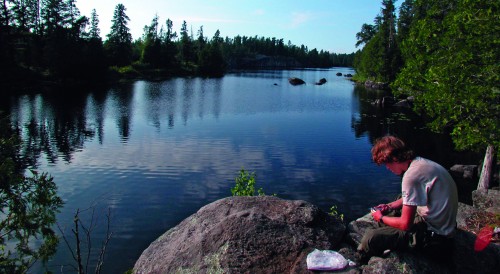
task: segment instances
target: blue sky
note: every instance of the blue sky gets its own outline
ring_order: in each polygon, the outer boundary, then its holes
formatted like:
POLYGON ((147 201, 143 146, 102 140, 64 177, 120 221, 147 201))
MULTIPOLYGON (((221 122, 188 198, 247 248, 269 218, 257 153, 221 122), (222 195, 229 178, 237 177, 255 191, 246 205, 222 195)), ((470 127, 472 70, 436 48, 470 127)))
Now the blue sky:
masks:
POLYGON ((134 39, 141 37, 145 25, 149 25, 157 13, 163 26, 168 18, 173 21, 173 28, 178 34, 184 20, 195 36, 202 25, 205 37, 211 38, 218 28, 223 38, 227 36, 231 38, 237 35, 250 36, 283 38, 286 44, 290 41, 296 46, 304 45, 311 49, 326 50, 332 53, 350 53, 355 51, 356 35, 360 30, 363 23, 372 24, 375 17, 381 10, 381 0, 231 0, 101 0, 78 0, 76 4, 82 15, 90 16, 92 9, 96 9, 100 21, 99 25, 103 39, 109 31, 114 10, 118 3, 122 3, 126 8, 126 14, 130 17, 129 25, 130 31, 134 39))

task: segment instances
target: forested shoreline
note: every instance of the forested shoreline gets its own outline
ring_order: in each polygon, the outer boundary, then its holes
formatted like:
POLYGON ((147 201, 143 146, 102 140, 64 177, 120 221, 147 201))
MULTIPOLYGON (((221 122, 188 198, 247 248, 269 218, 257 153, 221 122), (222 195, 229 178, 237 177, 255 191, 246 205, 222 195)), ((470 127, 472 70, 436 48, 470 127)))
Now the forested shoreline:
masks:
POLYGON ((374 24, 364 24, 357 35, 358 45, 364 45, 363 49, 357 52, 354 62, 356 72, 355 79, 362 82, 366 81, 383 82, 389 84, 394 95, 406 97, 412 96, 415 103, 415 110, 430 121, 429 125, 434 130, 450 134, 457 149, 483 151, 488 147, 492 154, 499 145, 500 126, 500 41, 497 36, 500 31, 500 2, 484 0, 451 0, 443 1, 421 0, 403 0, 396 17, 395 0, 383 0, 381 12, 374 18, 374 24))
POLYGON ((89 17, 81 15, 76 5, 76 0, 44 0, 10 1, 4 0, 0 7, 0 73, 5 76, 1 82, 5 85, 20 85, 47 83, 59 85, 77 85, 97 83, 124 78, 145 78, 160 79, 172 76, 197 75, 206 76, 221 76, 230 69, 261 68, 292 68, 346 66, 352 66, 354 54, 337 54, 322 50, 310 49, 304 45, 296 46, 282 38, 274 38, 240 36, 223 38, 218 29, 210 39, 205 34, 201 25, 195 34, 188 30, 188 23, 184 21, 178 34, 174 29, 173 22, 169 19, 163 21, 155 14, 150 24, 144 27, 144 33, 139 39, 133 40, 128 27, 129 19, 124 4, 118 4, 114 11, 111 30, 104 40, 102 40, 98 13, 94 9, 89 17), (258 62, 264 59, 273 61, 264 65, 258 62))

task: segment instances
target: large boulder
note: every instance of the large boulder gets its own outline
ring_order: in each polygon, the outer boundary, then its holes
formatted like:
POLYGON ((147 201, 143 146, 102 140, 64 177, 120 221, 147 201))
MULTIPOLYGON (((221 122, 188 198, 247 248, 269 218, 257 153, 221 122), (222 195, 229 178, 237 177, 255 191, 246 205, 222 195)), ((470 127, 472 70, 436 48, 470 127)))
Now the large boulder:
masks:
POLYGON ((478 209, 495 214, 500 215, 500 191, 495 189, 490 189, 486 190, 484 189, 480 189, 472 192, 473 206, 478 209))
POLYGON ((327 82, 326 78, 322 78, 317 82, 316 81, 315 85, 322 85, 326 83, 327 82))
POLYGON ((366 80, 364 84, 366 88, 380 90, 388 90, 389 88, 389 84, 384 82, 377 82, 369 80, 366 80))
POLYGON ((290 84, 295 86, 296 85, 300 85, 305 84, 305 81, 299 78, 295 77, 292 77, 288 79, 288 80, 290 84))
POLYGON ((477 184, 479 179, 478 172, 478 165, 453 165, 449 170, 450 175, 452 176, 457 185, 459 200, 467 204, 471 205, 473 204, 472 197, 471 193, 477 189, 477 184))
POLYGON ((331 216, 308 202, 285 200, 270 196, 261 196, 257 197, 231 197, 219 200, 203 207, 196 213, 189 217, 154 241, 142 254, 134 267, 134 273, 298 273, 308 273, 306 266, 306 256, 314 249, 333 249, 339 245, 345 232, 345 226, 341 220, 331 216))

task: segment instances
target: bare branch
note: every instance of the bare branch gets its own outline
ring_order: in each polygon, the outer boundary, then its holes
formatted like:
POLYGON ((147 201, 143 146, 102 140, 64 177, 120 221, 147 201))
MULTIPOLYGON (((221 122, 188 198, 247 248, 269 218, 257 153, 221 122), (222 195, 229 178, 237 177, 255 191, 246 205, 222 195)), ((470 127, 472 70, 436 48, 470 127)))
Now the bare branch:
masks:
POLYGON ((68 248, 69 249, 72 256, 75 261, 77 260, 72 248, 68 241, 66 236, 64 232, 61 228, 58 222, 57 225, 57 226, 59 230, 61 233, 62 237, 68 248))
POLYGON ((110 230, 111 216, 111 210, 112 209, 108 208, 108 213, 106 214, 107 220, 107 225, 106 238, 104 242, 103 243, 99 257, 97 264, 95 273, 98 274, 100 273, 104 260, 104 256, 106 251, 106 248, 108 244, 110 239, 111 239, 112 233, 110 230))
POLYGON ((80 211, 78 208, 77 211, 74 217, 74 222, 75 228, 76 229, 72 230, 76 238, 76 251, 78 267, 78 273, 80 274, 84 274, 83 269, 81 255, 81 248, 80 246, 81 242, 79 236, 79 215, 80 211))

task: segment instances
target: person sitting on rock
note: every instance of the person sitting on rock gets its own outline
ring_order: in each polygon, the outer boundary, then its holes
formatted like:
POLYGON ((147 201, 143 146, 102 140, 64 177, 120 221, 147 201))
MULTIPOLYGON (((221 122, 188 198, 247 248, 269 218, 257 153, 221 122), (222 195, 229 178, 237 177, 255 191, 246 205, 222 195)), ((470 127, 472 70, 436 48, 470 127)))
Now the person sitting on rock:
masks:
POLYGON ((401 198, 390 203, 379 205, 372 210, 373 219, 379 223, 377 228, 367 230, 363 237, 357 250, 367 258, 373 255, 381 255, 387 250, 403 250, 409 248, 419 250, 435 258, 439 258, 443 255, 449 256, 453 245, 453 238, 456 227, 456 219, 458 208, 458 196, 455 182, 447 170, 440 165, 430 160, 420 157, 416 157, 413 151, 399 138, 392 136, 385 136, 376 141, 371 151, 373 160, 378 165, 383 164, 393 173, 402 177, 402 187, 401 198))

